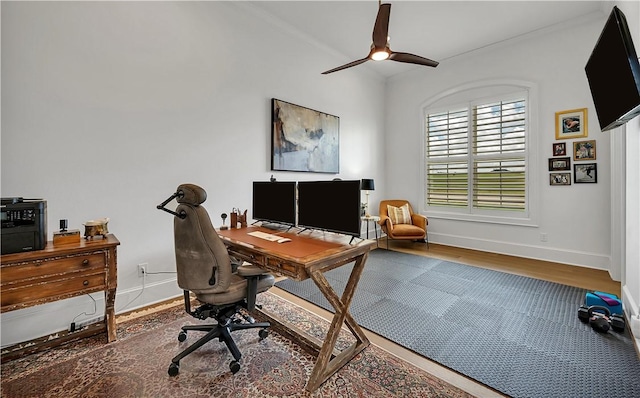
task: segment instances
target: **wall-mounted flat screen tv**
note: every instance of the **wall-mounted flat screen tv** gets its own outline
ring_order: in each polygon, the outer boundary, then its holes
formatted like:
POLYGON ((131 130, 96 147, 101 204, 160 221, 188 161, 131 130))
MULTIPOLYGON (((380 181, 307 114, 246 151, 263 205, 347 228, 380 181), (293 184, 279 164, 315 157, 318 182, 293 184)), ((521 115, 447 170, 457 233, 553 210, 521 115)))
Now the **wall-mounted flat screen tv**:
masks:
POLYGON ((335 180, 331 181, 298 181, 298 227, 329 231, 359 237, 361 225, 360 211, 361 201, 360 180, 335 180))
POLYGON ((293 226, 296 224, 296 182, 282 182, 278 181, 272 182, 265 182, 253 181, 253 188, 252 218, 257 221, 262 221, 293 226))
POLYGON ((625 16, 618 8, 614 7, 588 60, 585 69, 601 131, 609 130, 624 124, 629 120, 640 114, 640 65, 625 16))

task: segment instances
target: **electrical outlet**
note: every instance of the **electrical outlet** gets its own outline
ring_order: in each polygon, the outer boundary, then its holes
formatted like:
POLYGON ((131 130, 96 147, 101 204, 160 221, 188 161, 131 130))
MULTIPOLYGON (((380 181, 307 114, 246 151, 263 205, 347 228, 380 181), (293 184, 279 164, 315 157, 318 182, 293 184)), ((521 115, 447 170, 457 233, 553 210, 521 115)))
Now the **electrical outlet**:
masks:
POLYGON ((546 242, 548 241, 548 237, 547 233, 540 233, 540 241, 542 242, 546 242))
POLYGON ((138 273, 138 277, 144 277, 147 271, 148 263, 140 263, 142 264, 138 264, 137 269, 138 273))

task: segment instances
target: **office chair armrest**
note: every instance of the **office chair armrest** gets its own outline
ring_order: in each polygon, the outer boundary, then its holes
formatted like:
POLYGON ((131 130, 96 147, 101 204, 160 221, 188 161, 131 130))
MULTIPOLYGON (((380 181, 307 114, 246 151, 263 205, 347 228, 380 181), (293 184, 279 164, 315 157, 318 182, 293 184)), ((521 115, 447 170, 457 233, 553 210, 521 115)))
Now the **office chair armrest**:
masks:
POLYGON ((243 265, 238 267, 237 269, 237 273, 238 275, 246 278, 249 277, 254 276, 258 276, 267 273, 267 271, 257 266, 249 264, 245 264, 243 265))
POLYGON ((414 213, 411 216, 412 220, 412 224, 417 226, 425 230, 428 224, 428 220, 427 220, 426 216, 420 214, 414 213))
POLYGON ((232 273, 237 273, 237 269, 243 265, 244 264, 244 260, 240 259, 231 255, 229 256, 230 260, 232 269, 232 273))

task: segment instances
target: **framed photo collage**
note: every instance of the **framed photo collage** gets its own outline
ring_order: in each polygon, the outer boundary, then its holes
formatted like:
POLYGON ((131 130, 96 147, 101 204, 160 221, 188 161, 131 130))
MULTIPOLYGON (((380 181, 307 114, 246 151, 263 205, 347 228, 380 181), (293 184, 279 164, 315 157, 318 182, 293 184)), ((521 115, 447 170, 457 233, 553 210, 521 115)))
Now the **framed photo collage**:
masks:
POLYGON ((552 157, 548 159, 549 185, 571 185, 573 178, 573 183, 597 183, 596 140, 587 140, 588 135, 587 122, 587 108, 556 112, 555 117, 556 132, 555 136, 556 140, 578 139, 571 142, 553 142, 552 157), (571 158, 573 158, 573 169, 571 163, 571 158))

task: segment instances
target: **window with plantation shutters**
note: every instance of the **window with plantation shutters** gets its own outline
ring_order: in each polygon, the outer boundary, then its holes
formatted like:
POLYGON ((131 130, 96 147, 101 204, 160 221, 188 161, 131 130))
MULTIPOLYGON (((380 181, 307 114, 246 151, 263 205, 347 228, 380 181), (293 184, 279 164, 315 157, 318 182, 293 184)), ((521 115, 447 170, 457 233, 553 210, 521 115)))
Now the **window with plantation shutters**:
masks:
POLYGON ((426 179, 426 205, 428 209, 439 208, 456 209, 470 213, 505 212, 524 212, 527 208, 526 148, 527 140, 527 100, 524 94, 520 96, 478 102, 433 112, 427 112, 426 119, 425 153, 426 179))

